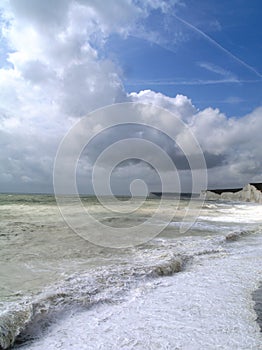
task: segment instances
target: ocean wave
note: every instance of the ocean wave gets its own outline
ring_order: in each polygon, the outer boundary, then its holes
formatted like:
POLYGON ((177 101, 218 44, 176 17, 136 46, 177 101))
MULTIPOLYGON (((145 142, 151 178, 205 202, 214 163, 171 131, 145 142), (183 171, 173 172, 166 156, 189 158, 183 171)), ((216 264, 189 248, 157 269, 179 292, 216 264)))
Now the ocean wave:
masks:
POLYGON ((216 209, 220 207, 217 205, 217 204, 205 202, 202 207, 202 209, 216 209))
POLYGON ((5 312, 1 315, 0 324, 0 349, 7 349, 14 344, 14 342, 18 335, 24 330, 25 326, 29 323, 32 318, 32 307, 25 307, 20 309, 14 310, 10 310, 5 312))
POLYGON ((133 227, 141 224, 147 221, 149 217, 143 216, 139 217, 139 216, 134 217, 125 215, 121 216, 111 217, 106 217, 101 220, 101 222, 105 225, 112 227, 118 227, 116 228, 124 227, 122 228, 129 227, 133 227))
POLYGON ((226 241, 235 241, 240 239, 246 236, 254 234, 261 232, 260 230, 255 229, 251 230, 253 229, 249 230, 243 230, 235 231, 231 232, 226 235, 226 241))
POLYGON ((184 264, 185 266, 185 258, 184 260, 180 258, 181 259, 177 258, 175 259, 171 259, 170 261, 157 265, 156 266, 152 268, 152 272, 151 273, 152 275, 163 276, 169 276, 175 274, 173 273, 181 272, 183 269, 184 264))
POLYGON ((121 301, 127 291, 131 289, 132 285, 136 285, 148 278, 155 278, 161 276, 167 276, 182 271, 186 263, 187 259, 182 257, 177 257, 170 254, 158 255, 157 264, 152 264, 152 261, 145 266, 127 266, 116 268, 116 266, 107 266, 107 269, 99 268, 95 271, 91 271, 87 274, 76 274, 67 278, 60 284, 49 288, 38 296, 36 296, 31 299, 28 297, 18 303, 10 303, 7 310, 0 315, 0 349, 8 349, 11 345, 22 343, 37 338, 41 334, 56 320, 70 310, 88 308, 96 304, 103 302, 108 302, 112 303, 121 301))
MULTIPOLYGON (((128 297, 128 292, 138 285, 143 285, 145 281, 161 281, 161 276, 170 276, 185 270, 202 255, 209 255, 225 253, 229 242, 257 232, 258 227, 249 229, 245 225, 237 231, 235 223, 225 226, 215 222, 211 219, 201 222, 197 222, 194 228, 199 234, 194 236, 191 231, 191 235, 177 238, 175 234, 170 238, 157 237, 153 240, 141 246, 131 248, 124 251, 114 259, 105 261, 105 265, 88 268, 88 273, 80 272, 71 275, 60 282, 50 286, 37 295, 25 297, 18 302, 10 302, 3 306, 7 308, 0 316, 0 349, 6 349, 15 344, 26 342, 39 337, 50 329, 50 325, 62 318, 65 314, 79 310, 87 309, 99 303, 118 303, 128 297), (206 235, 201 235, 202 230, 206 235)), ((173 226, 179 223, 173 222, 173 226)))
POLYGON ((138 285, 149 280, 155 280, 164 276, 170 276, 185 270, 188 265, 192 263, 194 256, 224 253, 223 245, 228 239, 224 236, 217 236, 206 239, 194 239, 187 237, 181 240, 168 240, 157 238, 146 246, 134 248, 130 252, 132 259, 122 260, 120 265, 108 265, 92 269, 87 273, 75 273, 66 278, 61 282, 48 288, 36 296, 24 298, 18 302, 9 303, 7 310, 0 315, 0 349, 7 349, 12 345, 26 342, 39 337, 54 323, 70 311, 82 310, 100 303, 117 303, 126 298, 127 292, 138 285))

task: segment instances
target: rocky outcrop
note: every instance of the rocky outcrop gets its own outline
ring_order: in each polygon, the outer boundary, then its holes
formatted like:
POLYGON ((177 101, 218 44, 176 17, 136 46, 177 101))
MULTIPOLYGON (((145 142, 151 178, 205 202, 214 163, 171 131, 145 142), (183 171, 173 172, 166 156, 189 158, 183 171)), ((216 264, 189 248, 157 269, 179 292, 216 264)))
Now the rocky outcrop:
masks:
POLYGON ((202 193, 202 197, 205 197, 206 200, 229 200, 238 201, 249 202, 262 203, 262 192, 253 185, 249 184, 245 185, 242 190, 235 192, 223 192, 220 194, 215 191, 209 190, 202 193))

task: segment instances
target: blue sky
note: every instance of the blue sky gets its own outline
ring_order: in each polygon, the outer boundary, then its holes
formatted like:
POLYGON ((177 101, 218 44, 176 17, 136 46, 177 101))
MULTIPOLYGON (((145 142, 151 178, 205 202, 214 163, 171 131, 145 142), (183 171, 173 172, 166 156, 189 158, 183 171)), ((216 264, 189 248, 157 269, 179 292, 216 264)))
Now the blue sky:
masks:
POLYGON ((183 94, 191 98, 195 106, 201 109, 211 105, 230 115, 241 116, 262 104, 262 24, 260 15, 262 10, 262 4, 259 0, 250 2, 237 0, 219 2, 210 0, 208 1, 198 1, 196 6, 196 1, 185 1, 163 16, 160 9, 153 11, 143 24, 144 32, 140 34, 139 30, 132 36, 124 37, 117 35, 112 35, 107 42, 105 54, 109 54, 119 63, 123 70, 123 81, 127 91, 139 91, 147 88, 172 96, 183 94))
MULTIPOLYGON (((61 140, 81 117, 91 114, 87 133, 96 133, 103 126, 91 116, 96 109, 123 102, 140 102, 166 109, 187 126, 197 139, 207 162, 208 187, 242 186, 249 182, 262 182, 261 136, 262 120, 262 41, 261 2, 257 0, 248 1, 240 0, 225 1, 203 0, 94 0, 1 0, 0 8, 0 192, 52 192, 54 159, 61 140)), ((190 170, 184 167, 185 162, 174 143, 166 140, 161 134, 143 129, 139 134, 135 128, 127 133, 121 129, 103 134, 108 139, 91 144, 86 157, 82 159, 78 168, 79 188, 86 192, 92 192, 91 175, 96 155, 107 145, 126 136, 145 138, 163 147, 179 170, 185 191, 190 189, 190 170)), ((111 183, 122 193, 128 193, 126 189, 134 178, 150 179, 150 190, 156 190, 152 169, 142 162, 132 160, 115 171, 116 180, 111 183)), ((157 121, 160 129, 168 124, 169 130, 175 130, 176 121, 160 117, 157 121)))

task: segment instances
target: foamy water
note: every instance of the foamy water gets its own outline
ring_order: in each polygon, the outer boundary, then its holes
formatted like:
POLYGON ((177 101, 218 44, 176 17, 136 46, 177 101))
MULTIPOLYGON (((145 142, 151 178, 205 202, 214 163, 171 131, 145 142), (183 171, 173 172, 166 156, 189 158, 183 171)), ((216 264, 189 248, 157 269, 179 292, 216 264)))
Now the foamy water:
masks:
MULTIPOLYGON (((0 258, 1 297, 0 344, 5 349, 16 340, 14 348, 35 349, 262 349, 262 337, 257 323, 252 294, 262 279, 262 238, 261 229, 262 207, 254 204, 228 203, 205 203, 198 219, 187 233, 181 234, 179 230, 182 215, 188 202, 182 201, 171 223, 158 237, 140 246, 122 249, 111 249, 93 245, 79 237, 67 227, 61 218, 53 198, 46 196, 2 196, 0 210, 1 220, 0 243, 1 247, 0 258)), ((91 206, 97 217, 110 225, 124 226, 125 217, 107 215, 95 199, 85 199, 85 205, 91 206)), ((148 217, 157 200, 150 199, 142 209, 130 218, 127 225, 143 221, 148 217)), ((196 200, 192 210, 192 221, 200 203, 196 200)), ((168 200, 170 210, 178 204, 168 200)), ((152 226, 160 222, 151 222, 152 226)), ((190 221, 190 213, 186 220, 190 221)))

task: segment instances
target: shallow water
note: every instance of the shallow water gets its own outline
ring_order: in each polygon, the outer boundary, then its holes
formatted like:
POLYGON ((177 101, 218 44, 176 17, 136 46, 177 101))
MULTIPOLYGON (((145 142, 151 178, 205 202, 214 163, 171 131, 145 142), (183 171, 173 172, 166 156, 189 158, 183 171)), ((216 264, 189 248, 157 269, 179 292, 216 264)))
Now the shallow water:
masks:
MULTIPOLYGON (((192 221, 192 227, 186 232, 180 233, 181 221, 188 206, 189 201, 166 200, 166 208, 175 213, 172 221, 160 235, 142 245, 120 249, 114 249, 92 244, 75 234, 64 222, 52 196, 0 195, 0 262, 0 311, 0 345, 5 348, 16 340, 15 348, 32 349, 167 349, 260 349, 262 340, 253 307, 252 294, 261 279, 262 253, 261 248, 262 238, 261 229, 262 207, 254 204, 210 202, 204 204, 196 222, 194 218, 202 203, 195 200, 186 218, 187 222, 192 221)), ((159 199, 150 199, 137 211, 130 215, 107 211, 93 198, 84 198, 83 202, 100 221, 112 227, 129 227, 149 219, 159 199)), ((159 219, 150 221, 149 225, 159 225, 167 219, 164 211, 159 219)))

